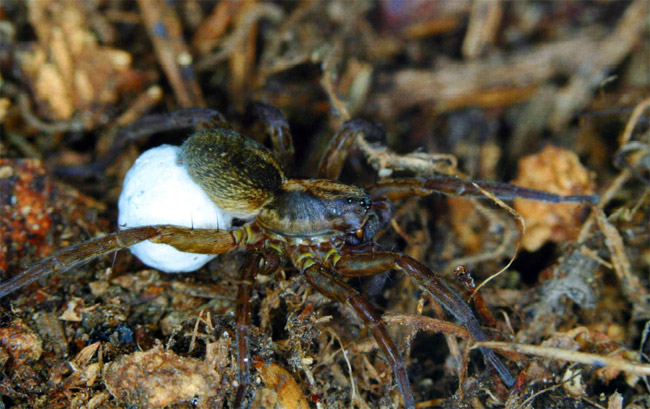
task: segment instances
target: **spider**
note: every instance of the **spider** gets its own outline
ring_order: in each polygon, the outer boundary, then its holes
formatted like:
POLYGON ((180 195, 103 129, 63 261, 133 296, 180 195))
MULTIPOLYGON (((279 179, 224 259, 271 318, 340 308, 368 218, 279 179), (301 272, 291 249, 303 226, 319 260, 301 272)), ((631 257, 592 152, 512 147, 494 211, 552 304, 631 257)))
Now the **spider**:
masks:
MULTIPOLYGON (((378 133, 377 128, 367 121, 357 119, 345 122, 332 139, 322 158, 318 170, 320 179, 296 179, 287 177, 284 169, 292 167, 293 145, 287 121, 276 108, 257 102, 253 113, 265 123, 273 150, 232 130, 218 111, 201 108, 183 109, 169 114, 153 115, 138 120, 122 132, 128 140, 157 132, 200 127, 181 145, 180 158, 190 176, 220 208, 229 213, 253 215, 252 220, 229 230, 158 225, 129 228, 61 250, 8 280, 0 284, 0 298, 48 274, 62 272, 100 256, 146 241, 167 244, 183 252, 206 254, 220 254, 240 250, 248 251, 241 269, 235 310, 237 354, 238 388, 233 407, 240 407, 250 382, 249 329, 251 318, 250 300, 255 275, 272 273, 286 263, 296 268, 308 284, 326 297, 349 305, 372 334, 392 369, 405 408, 414 409, 415 403, 403 358, 387 331, 377 310, 362 294, 346 282, 345 277, 369 276, 389 270, 400 270, 431 295, 479 342, 488 339, 479 322, 461 296, 422 263, 411 257, 382 249, 372 239, 391 220, 393 201, 412 196, 425 196, 436 192, 464 197, 483 198, 482 188, 503 199, 518 197, 551 202, 596 202, 597 196, 562 196, 502 183, 464 180, 452 177, 384 179, 368 189, 336 181, 344 163, 348 149, 358 135, 368 136, 378 133)), ((514 386, 514 378, 492 350, 483 348, 481 353, 507 387, 514 386)))

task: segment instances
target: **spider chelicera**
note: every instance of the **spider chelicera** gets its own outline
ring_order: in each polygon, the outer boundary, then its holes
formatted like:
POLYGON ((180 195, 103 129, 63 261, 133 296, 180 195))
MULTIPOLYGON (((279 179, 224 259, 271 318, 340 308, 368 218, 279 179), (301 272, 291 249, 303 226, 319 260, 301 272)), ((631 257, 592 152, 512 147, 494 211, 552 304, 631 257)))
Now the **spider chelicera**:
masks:
MULTIPOLYGON (((479 342, 488 339, 469 306, 460 296, 425 265, 411 257, 381 249, 372 239, 391 219, 393 201, 412 196, 425 196, 436 192, 463 197, 482 198, 484 188, 503 200, 518 197, 551 202, 596 202, 597 196, 562 196, 502 183, 464 180, 452 177, 383 179, 368 190, 335 181, 339 176, 349 148, 357 137, 377 133, 376 127, 362 119, 347 121, 332 139, 320 162, 318 170, 319 179, 288 179, 284 170, 293 166, 293 145, 287 122, 277 109, 258 102, 253 111, 265 124, 271 140, 272 150, 230 129, 221 114, 216 111, 202 108, 186 109, 169 114, 147 116, 123 130, 127 140, 158 132, 186 128, 200 128, 182 144, 180 157, 190 176, 220 208, 229 213, 254 215, 252 221, 230 230, 208 229, 162 225, 130 228, 64 249, 0 284, 0 298, 48 274, 62 272, 102 255, 148 240, 169 245, 184 252, 207 254, 221 254, 237 250, 249 251, 241 268, 235 313, 236 319, 238 390, 233 407, 240 407, 250 381, 249 332, 251 317, 250 299, 256 274, 270 274, 287 262, 297 269, 310 286, 330 299, 349 304, 374 337, 391 367, 405 407, 415 409, 415 404, 403 357, 389 335, 377 310, 361 293, 347 283, 344 277, 368 276, 389 270, 401 270, 433 297, 479 342)), ((514 384, 513 376, 491 349, 481 349, 486 360, 508 388, 514 384)))

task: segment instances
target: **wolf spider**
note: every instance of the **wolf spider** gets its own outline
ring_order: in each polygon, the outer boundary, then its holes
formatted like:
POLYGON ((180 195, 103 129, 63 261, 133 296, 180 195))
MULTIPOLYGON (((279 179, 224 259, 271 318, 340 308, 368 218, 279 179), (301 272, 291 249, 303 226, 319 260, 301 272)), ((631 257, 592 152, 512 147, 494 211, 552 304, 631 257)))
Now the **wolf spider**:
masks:
MULTIPOLYGON (((250 385, 249 328, 251 317, 250 299, 256 274, 270 274, 286 262, 295 267, 314 289, 329 298, 350 305, 373 336, 391 367, 405 407, 415 409, 415 403, 403 358, 388 333, 377 310, 363 295, 345 281, 344 277, 368 276, 389 270, 401 270, 433 297, 479 342, 489 339, 467 303, 451 288, 426 266, 412 257, 381 249, 372 239, 390 220, 392 212, 391 202, 412 196, 426 196, 435 192, 462 197, 482 198, 484 188, 503 200, 517 197, 550 202, 595 202, 596 196, 563 196, 501 183, 464 180, 452 177, 384 179, 368 190, 335 181, 341 171, 349 147, 358 136, 375 134, 378 130, 372 124, 358 119, 345 122, 332 139, 320 162, 318 172, 320 179, 287 179, 281 161, 292 164, 293 144, 287 121, 275 108, 257 103, 254 112, 266 125, 266 131, 270 136, 273 151, 230 129, 222 115, 216 111, 201 108, 185 109, 170 114, 152 115, 138 120, 122 132, 128 140, 158 132, 201 127, 182 144, 180 157, 191 177, 219 207, 229 213, 254 215, 253 220, 231 230, 205 229, 164 225, 129 228, 64 249, 32 266, 16 276, 0 284, 0 298, 48 274, 59 273, 99 257, 147 240, 170 245, 184 253, 221 254, 241 249, 249 251, 241 268, 235 312, 237 352, 238 388, 233 407, 241 407, 246 388, 250 385)), ((513 376, 492 350, 481 348, 484 358, 509 388, 514 384, 513 376)))

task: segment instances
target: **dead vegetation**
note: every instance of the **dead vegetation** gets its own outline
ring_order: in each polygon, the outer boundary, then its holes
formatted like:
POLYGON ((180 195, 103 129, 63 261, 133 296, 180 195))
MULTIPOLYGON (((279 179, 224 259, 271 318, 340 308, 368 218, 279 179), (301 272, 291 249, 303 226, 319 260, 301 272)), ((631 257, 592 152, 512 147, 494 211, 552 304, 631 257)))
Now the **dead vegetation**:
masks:
MULTIPOLYGON (((120 127, 147 113, 200 105, 217 109, 246 129, 245 104, 249 99, 262 99, 281 109, 292 125, 300 176, 311 176, 328 137, 346 119, 362 116, 384 126, 388 141, 358 140, 344 170, 344 180, 362 185, 393 174, 451 174, 478 179, 502 180, 563 194, 598 192, 602 201, 593 207, 515 201, 513 207, 526 223, 490 202, 438 197, 404 200, 379 244, 422 260, 468 295, 518 253, 511 266, 479 290, 471 300, 496 341, 481 344, 499 350, 518 381, 509 391, 487 372, 466 330, 445 320, 444 312, 409 281, 393 273, 353 284, 372 294, 406 357, 418 408, 650 408, 650 227, 649 1, 514 2, 497 0, 417 1, 157 1, 5 0, 0 6, 0 279, 6 279, 56 249, 115 230, 115 203, 123 176, 140 150, 165 142, 180 144, 183 135, 167 135, 128 144, 115 138, 120 127), (472 276, 458 281, 452 272, 462 264, 472 276)), ((240 255, 222 256, 196 274, 172 276, 149 270, 125 252, 30 286, 0 304, 0 408, 230 407, 236 379, 233 316, 240 255)), ((273 277, 259 276, 255 288, 251 350, 256 367, 254 408, 397 408, 400 401, 389 367, 349 307, 338 306, 309 290, 295 270, 285 269, 273 277)))

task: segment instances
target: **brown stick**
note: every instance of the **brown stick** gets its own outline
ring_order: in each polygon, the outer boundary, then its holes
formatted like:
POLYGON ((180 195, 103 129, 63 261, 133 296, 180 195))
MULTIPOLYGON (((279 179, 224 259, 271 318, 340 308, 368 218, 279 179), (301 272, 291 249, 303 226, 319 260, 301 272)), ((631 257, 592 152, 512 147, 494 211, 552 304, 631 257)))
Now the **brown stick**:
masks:
POLYGON ((183 108, 205 106, 201 90, 195 78, 192 66, 192 57, 182 35, 182 27, 179 19, 174 10, 163 0, 137 0, 146 26, 160 64, 171 85, 179 105, 183 108))

